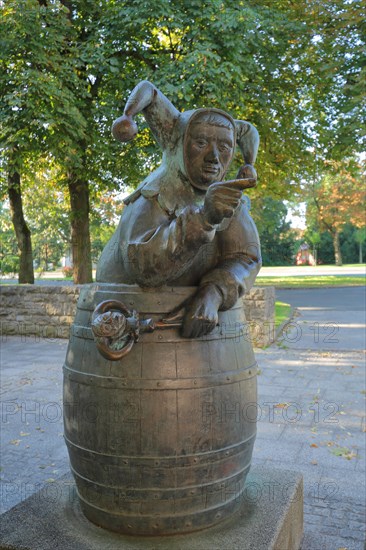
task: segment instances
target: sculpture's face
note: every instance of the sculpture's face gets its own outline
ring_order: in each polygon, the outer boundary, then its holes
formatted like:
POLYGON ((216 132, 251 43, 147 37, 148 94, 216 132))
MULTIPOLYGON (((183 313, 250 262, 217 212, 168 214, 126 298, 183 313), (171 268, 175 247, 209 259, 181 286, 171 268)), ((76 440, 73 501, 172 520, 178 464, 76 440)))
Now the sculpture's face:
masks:
POLYGON ((233 155, 235 143, 234 134, 234 129, 228 119, 218 113, 202 114, 195 119, 193 123, 189 125, 185 148, 186 170, 193 186, 205 191, 212 183, 221 181, 229 165, 233 155))

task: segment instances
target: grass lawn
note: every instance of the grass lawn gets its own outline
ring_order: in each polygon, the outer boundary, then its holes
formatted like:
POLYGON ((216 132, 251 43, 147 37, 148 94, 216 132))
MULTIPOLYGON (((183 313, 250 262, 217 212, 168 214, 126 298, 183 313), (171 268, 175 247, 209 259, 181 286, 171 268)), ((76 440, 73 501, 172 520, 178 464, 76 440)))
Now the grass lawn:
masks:
POLYGON ((278 301, 276 301, 275 304, 275 327, 277 328, 290 317, 291 307, 289 304, 278 301))
POLYGON ((321 275, 317 276, 306 276, 290 276, 284 277, 268 276, 264 277, 258 276, 256 280, 256 286, 274 286, 278 288, 287 288, 292 287, 296 288, 317 287, 325 287, 329 286, 333 287, 338 286, 362 286, 366 284, 366 276, 321 275))

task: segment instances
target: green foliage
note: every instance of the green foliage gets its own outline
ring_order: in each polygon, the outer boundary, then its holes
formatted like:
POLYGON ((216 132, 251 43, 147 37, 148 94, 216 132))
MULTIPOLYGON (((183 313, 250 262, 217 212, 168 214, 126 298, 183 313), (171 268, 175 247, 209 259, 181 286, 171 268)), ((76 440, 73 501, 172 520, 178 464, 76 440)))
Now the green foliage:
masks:
MULTIPOLYGON (((124 63, 128 54, 142 61, 142 77, 153 80, 180 110, 209 105, 226 109, 236 117, 249 120, 257 126, 262 137, 261 153, 258 162, 258 170, 261 176, 261 183, 257 192, 261 194, 274 194, 279 197, 289 197, 297 188, 294 179, 299 177, 299 167, 303 168, 308 155, 306 147, 310 142, 301 122, 305 112, 300 99, 301 92, 298 75, 292 70, 300 48, 293 40, 294 36, 302 36, 305 26, 285 2, 276 2, 270 8, 266 2, 242 2, 232 1, 188 2, 166 1, 154 2, 153 16, 145 1, 135 1, 126 11, 122 11, 119 3, 114 4, 114 18, 108 21, 124 31, 115 33, 115 42, 125 54, 124 63), (124 32, 127 28, 129 38, 126 44, 124 32)), ((123 82, 122 96, 124 101, 139 78, 134 75, 130 85, 127 79, 123 82)), ((121 63, 121 56, 115 53, 115 64, 121 63)), ((126 157, 127 161, 134 156, 132 149, 126 157)), ((126 162, 125 171, 129 171, 130 163, 126 162)), ((238 154, 237 165, 242 161, 238 154)), ((120 66, 125 77, 127 72, 120 66)))
POLYGON ((59 167, 53 163, 51 158, 45 158, 39 165, 37 170, 25 172, 23 197, 25 216, 32 234, 34 265, 39 270, 47 271, 51 266, 56 267, 60 264, 60 259, 70 245, 70 233, 67 197, 62 188, 55 185, 59 172, 59 167))
POLYGON ((355 151, 362 151, 365 147, 365 123, 366 101, 364 92, 365 88, 365 41, 364 4, 363 0, 309 0, 306 11, 308 25, 312 35, 311 44, 306 53, 305 60, 310 69, 308 87, 313 89, 309 106, 312 112, 313 128, 316 138, 318 155, 324 159, 342 159, 355 151))
MULTIPOLYGON (((361 0, 311 0, 295 2, 284 0, 150 0, 98 0, 53 0, 47 3, 34 0, 7 0, 1 3, 0 44, 0 148, 4 151, 0 184, 5 188, 7 168, 15 168, 21 173, 22 185, 34 189, 40 158, 46 156, 51 165, 57 163, 57 174, 52 179, 59 190, 74 178, 86 180, 91 190, 91 215, 95 257, 110 233, 107 222, 92 221, 104 192, 136 186, 160 161, 161 153, 141 119, 138 139, 123 146, 112 139, 110 129, 113 119, 120 115, 131 90, 142 79, 152 80, 180 110, 203 106, 214 106, 225 109, 236 117, 248 120, 257 126, 262 138, 258 161, 259 185, 252 193, 253 210, 266 210, 258 221, 266 263, 291 263, 294 237, 290 234, 276 208, 264 203, 264 196, 278 200, 294 198, 299 193, 301 180, 309 180, 317 163, 329 159, 338 159, 362 149, 362 111, 364 107, 364 32, 361 0), (265 218, 275 217, 272 226, 265 218)), ((64 246, 70 219, 65 215, 49 217, 44 207, 42 227, 57 226, 65 237, 55 235, 52 248, 59 242, 64 246)), ((235 160, 234 172, 242 160, 238 154, 235 160)), ((25 208, 33 217, 31 204, 25 208)))
POLYGON ((325 264, 327 265, 334 264, 335 260, 334 253, 333 238, 329 232, 321 232, 320 235, 320 241, 317 247, 317 264, 325 264))
POLYGON ((354 247, 356 241, 352 240, 352 246, 342 246, 341 232, 345 230, 347 223, 361 228, 365 226, 365 202, 366 198, 365 177, 362 166, 355 158, 345 158, 342 162, 333 161, 324 164, 322 172, 308 186, 305 192, 307 199, 306 217, 308 229, 308 239, 314 244, 314 234, 326 230, 332 237, 332 245, 322 252, 322 238, 318 247, 319 251, 318 261, 330 262, 329 251, 333 250, 336 263, 340 264, 343 260, 343 249, 347 255, 345 261, 354 261, 353 256, 349 249, 354 247))
MULTIPOLYGON (((357 263, 359 259, 359 247, 357 239, 357 228, 350 224, 346 224, 340 234, 340 243, 342 256, 344 263, 348 264, 351 263, 357 263)), ((334 252, 332 236, 329 232, 321 232, 319 235, 320 239, 318 243, 316 243, 318 264, 334 264, 334 252)), ((307 229, 304 235, 304 240, 308 242, 312 242, 311 239, 312 229, 307 229)), ((366 255, 366 245, 363 241, 363 254, 366 255)))
POLYGON ((123 202, 121 196, 117 193, 111 191, 104 193, 99 193, 99 197, 95 197, 94 204, 98 204, 98 207, 93 207, 90 216, 90 225, 92 252, 92 259, 95 264, 98 260, 104 247, 113 234, 118 224, 123 207, 123 202))
POLYGON ((289 320, 291 312, 291 305, 283 302, 277 301, 275 303, 275 327, 278 328, 284 323, 289 320))
POLYGON ((309 79, 307 51, 314 29, 308 29, 308 18, 312 15, 282 1, 269 3, 264 1, 246 2, 212 0, 208 2, 182 2, 165 0, 125 2, 108 1, 92 2, 53 2, 43 7, 36 0, 9 0, 4 9, 2 56, 4 67, 4 136, 8 144, 15 143, 29 149, 44 147, 59 157, 67 168, 87 174, 91 184, 115 186, 123 182, 134 185, 155 165, 160 155, 149 134, 123 149, 109 137, 112 119, 120 114, 129 93, 140 79, 151 79, 181 109, 212 105, 226 109, 238 118, 248 119, 257 126, 263 138, 258 164, 261 182, 258 192, 288 198, 296 191, 309 159, 307 148, 312 142, 304 123, 308 119, 310 90, 305 86, 309 79))
MULTIPOLYGON (((341 246, 342 256, 344 263, 356 263, 359 258, 359 242, 357 239, 358 233, 363 231, 362 230, 358 230, 353 226, 351 224, 347 224, 344 228, 340 236, 340 242, 341 246)), ((365 239, 361 243, 364 257, 365 257, 366 251, 365 239)))
MULTIPOLYGON (((9 0, 3 3, 0 31, 0 61, 1 71, 0 82, 2 93, 0 101, 0 121, 1 127, 0 142, 14 168, 19 171, 24 170, 23 161, 43 151, 48 150, 58 142, 60 135, 78 139, 84 133, 86 125, 82 115, 74 100, 75 79, 68 60, 64 53, 70 33, 70 25, 65 15, 66 9, 60 2, 52 2, 49 7, 43 6, 36 0, 9 0)), ((78 61, 76 57, 73 65, 78 61)))
POLYGON ((252 201, 252 206, 251 213, 256 223, 260 238, 263 262, 263 265, 271 266, 282 265, 290 265, 294 263, 294 256, 297 246, 296 236, 295 232, 290 229, 290 223, 286 221, 287 209, 283 202, 273 199, 269 197, 259 198, 252 201))
MULTIPOLYGON (((59 168, 48 160, 30 178, 25 180, 24 200, 25 206, 25 212, 32 234, 34 263, 37 270, 46 271, 50 269, 51 265, 55 268, 60 266, 62 256, 70 256, 71 244, 69 217, 69 199, 67 189, 56 186, 59 168), (48 164, 53 168, 47 168, 48 164)), ((92 195, 93 206, 90 215, 90 224, 93 261, 97 261, 102 250, 113 233, 122 210, 122 200, 118 193, 108 191, 103 193, 94 188, 92 195)), ((9 210, 3 202, 0 213, 0 225, 2 236, 1 268, 4 273, 10 272, 15 273, 18 265, 16 240, 12 228, 9 210)))
POLYGON ((19 260, 17 243, 12 225, 10 213, 8 209, 0 202, 0 232, 1 236, 0 243, 0 275, 12 273, 13 274, 18 272, 19 266, 19 260))
POLYGON ((366 239, 366 227, 364 227, 362 228, 356 229, 353 234, 354 238, 357 243, 361 245, 365 243, 366 239))

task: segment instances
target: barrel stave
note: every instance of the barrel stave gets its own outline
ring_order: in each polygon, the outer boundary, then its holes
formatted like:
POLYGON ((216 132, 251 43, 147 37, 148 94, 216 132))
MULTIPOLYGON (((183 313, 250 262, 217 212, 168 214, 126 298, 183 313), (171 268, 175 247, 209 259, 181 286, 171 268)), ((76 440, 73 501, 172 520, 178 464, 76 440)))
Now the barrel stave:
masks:
POLYGON ((256 401, 256 365, 251 345, 245 337, 245 317, 240 303, 233 309, 219 314, 220 326, 209 336, 194 340, 182 339, 177 329, 167 329, 144 334, 126 357, 116 362, 106 360, 97 352, 91 330, 91 317, 96 305, 105 300, 115 299, 140 312, 142 317, 158 320, 185 300, 195 289, 169 289, 145 291, 133 286, 99 284, 83 289, 80 297, 64 368, 65 437, 82 508, 90 520, 109 529, 130 534, 150 535, 183 533, 208 526, 223 520, 239 508, 246 475, 249 469, 256 429, 255 421, 246 414, 247 405, 256 401))

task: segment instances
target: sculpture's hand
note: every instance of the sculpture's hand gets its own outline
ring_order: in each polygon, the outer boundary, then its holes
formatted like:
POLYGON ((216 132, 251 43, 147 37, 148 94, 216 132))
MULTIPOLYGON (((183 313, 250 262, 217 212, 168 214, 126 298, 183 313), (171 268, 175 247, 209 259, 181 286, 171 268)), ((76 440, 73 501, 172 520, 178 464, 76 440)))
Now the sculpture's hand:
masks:
POLYGON ((221 223, 224 218, 231 218, 239 205, 242 193, 242 190, 223 183, 215 183, 210 185, 206 193, 202 212, 204 219, 208 224, 213 225, 221 223))
POLYGON ((137 126, 135 122, 131 116, 125 114, 115 120, 112 126, 112 133, 115 139, 124 142, 132 140, 137 134, 138 130, 137 126))
POLYGON ((210 333, 216 326, 218 322, 218 311, 222 301, 222 296, 216 285, 207 285, 199 289, 199 290, 187 307, 184 319, 182 333, 183 337, 190 338, 196 338, 210 333))
POLYGON ((237 174, 236 178, 239 179, 248 179, 249 182, 255 184, 257 181, 257 174, 255 169, 253 165, 249 164, 248 164, 241 166, 237 174))

